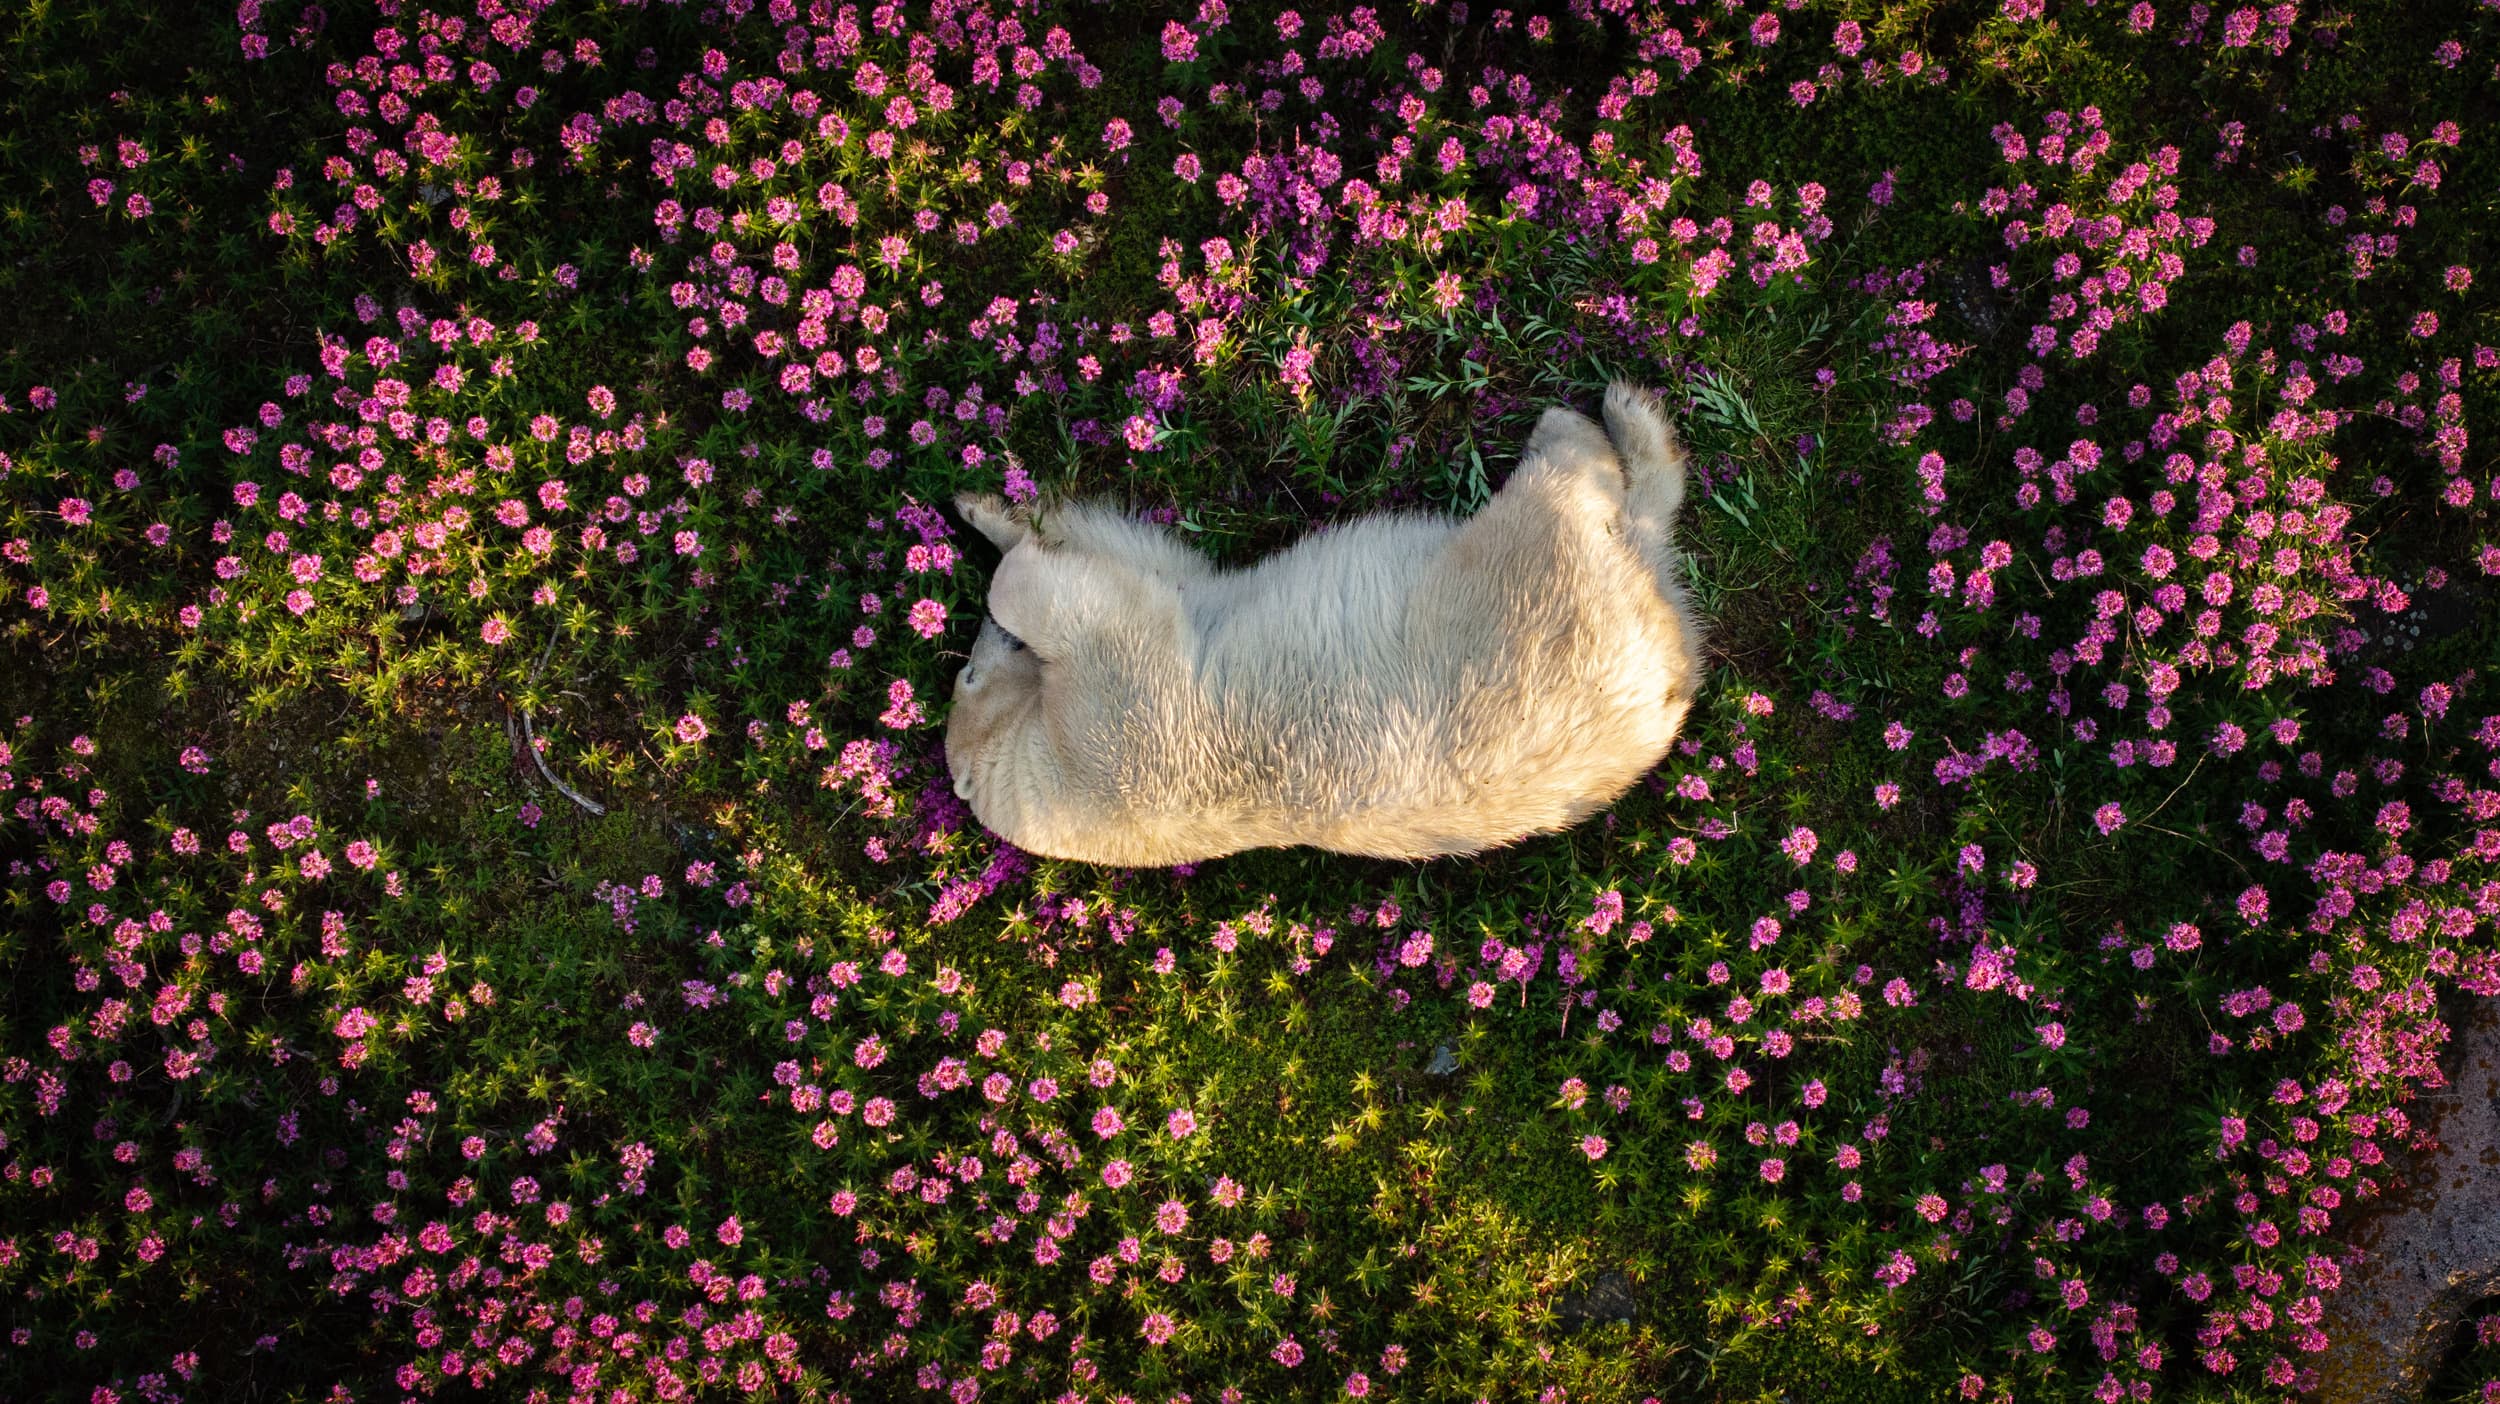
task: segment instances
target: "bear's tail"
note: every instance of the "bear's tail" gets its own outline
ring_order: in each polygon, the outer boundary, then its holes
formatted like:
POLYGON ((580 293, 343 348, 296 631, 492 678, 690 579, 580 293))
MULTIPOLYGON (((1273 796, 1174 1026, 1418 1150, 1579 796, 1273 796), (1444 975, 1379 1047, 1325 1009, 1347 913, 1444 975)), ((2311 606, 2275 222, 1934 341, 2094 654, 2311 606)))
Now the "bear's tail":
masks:
POLYGON ((1606 430, 1624 466, 1627 482, 1627 510, 1636 522, 1650 521, 1669 534, 1683 501, 1687 456, 1678 436, 1653 393, 1619 380, 1605 394, 1603 413, 1606 430))
POLYGON ((1683 559, 1675 544, 1674 525, 1684 499, 1688 454, 1655 394, 1625 382, 1615 382, 1606 392, 1603 414, 1607 432, 1624 467, 1626 482, 1625 516, 1628 535, 1650 569, 1658 591, 1676 621, 1681 659, 1665 689, 1677 725, 1698 687, 1702 670, 1702 637, 1685 581, 1683 559))

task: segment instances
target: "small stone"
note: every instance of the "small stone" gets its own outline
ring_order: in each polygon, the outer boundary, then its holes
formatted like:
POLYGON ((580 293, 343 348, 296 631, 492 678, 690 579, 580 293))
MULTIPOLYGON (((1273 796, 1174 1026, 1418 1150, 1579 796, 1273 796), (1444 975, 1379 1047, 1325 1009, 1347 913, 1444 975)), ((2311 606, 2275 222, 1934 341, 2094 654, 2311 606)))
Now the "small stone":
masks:
POLYGON ((1459 1069, 1453 1045, 1445 1041, 1436 1047, 1432 1058, 1425 1071, 1428 1075, 1440 1077, 1452 1076, 1459 1069))
POLYGON ((1629 1323, 1637 1312, 1638 1301, 1629 1278, 1621 1272, 1611 1271, 1600 1274, 1586 1290, 1566 1293, 1557 1304, 1557 1316, 1574 1325, 1629 1323))

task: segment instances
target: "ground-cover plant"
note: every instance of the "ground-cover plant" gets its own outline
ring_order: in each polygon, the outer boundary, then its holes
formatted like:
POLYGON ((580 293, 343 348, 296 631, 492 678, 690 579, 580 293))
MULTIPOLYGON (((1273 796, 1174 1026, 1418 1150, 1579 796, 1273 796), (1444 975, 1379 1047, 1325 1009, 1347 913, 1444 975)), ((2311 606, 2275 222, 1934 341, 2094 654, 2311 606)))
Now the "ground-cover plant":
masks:
POLYGON ((2490 686, 2497 475, 2470 435, 2500 366, 2482 268, 2498 19, 2481 7, 1591 5, 1555 9, 726 4, 245 4, 227 16, 39 8, 10 22, 0 413, 9 926, 0 1072, 0 1361, 65 1396, 1066 1398, 2277 1397, 2309 1387, 2357 1219, 2399 1184, 2454 1011, 2500 993, 2500 725, 2490 686), (1618 374, 1668 387, 1696 453, 1689 539, 1720 662, 1713 694, 1666 765, 1601 821, 1476 863, 1409 868, 1286 852, 1148 874, 1033 861, 982 833, 951 795, 937 736, 984 575, 940 506, 958 488, 1124 495, 1234 562, 1373 507, 1481 505, 1533 416, 1618 374))

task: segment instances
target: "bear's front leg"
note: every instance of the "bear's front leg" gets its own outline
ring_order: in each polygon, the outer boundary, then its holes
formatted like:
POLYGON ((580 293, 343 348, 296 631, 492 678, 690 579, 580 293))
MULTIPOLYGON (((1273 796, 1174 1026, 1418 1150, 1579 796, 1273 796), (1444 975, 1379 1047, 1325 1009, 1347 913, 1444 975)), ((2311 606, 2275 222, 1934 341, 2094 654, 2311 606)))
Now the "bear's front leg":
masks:
POLYGON ((1028 526, 999 495, 967 492, 956 496, 955 506, 964 519, 1003 552, 1012 550, 1027 540, 1031 534, 1028 526))

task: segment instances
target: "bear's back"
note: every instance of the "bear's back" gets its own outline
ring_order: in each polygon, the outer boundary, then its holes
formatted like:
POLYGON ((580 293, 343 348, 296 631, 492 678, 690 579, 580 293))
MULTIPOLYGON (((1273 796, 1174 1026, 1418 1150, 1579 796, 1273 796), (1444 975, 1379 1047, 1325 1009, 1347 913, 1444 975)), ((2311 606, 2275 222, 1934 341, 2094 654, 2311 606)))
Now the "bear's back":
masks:
POLYGON ((1188 794, 1196 802, 1257 797, 1261 809, 1314 826, 1293 840, 1399 856, 1477 849, 1488 831, 1523 832, 1564 822, 1653 763, 1668 728, 1654 700, 1636 701, 1599 681, 1601 674, 1648 673, 1650 699, 1664 689, 1652 624, 1665 615, 1660 603, 1632 603, 1623 592, 1649 588, 1629 556, 1546 514, 1506 514, 1465 523, 1429 516, 1374 517, 1307 539, 1250 569, 1183 591, 1201 630, 1198 684, 1218 727, 1201 752, 1203 781, 1188 794))

